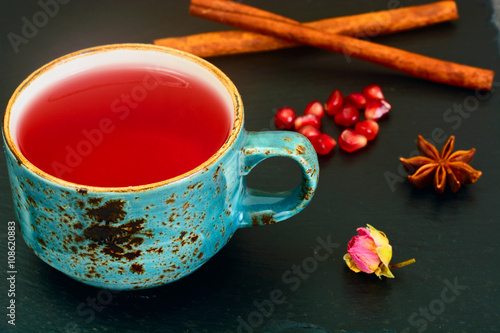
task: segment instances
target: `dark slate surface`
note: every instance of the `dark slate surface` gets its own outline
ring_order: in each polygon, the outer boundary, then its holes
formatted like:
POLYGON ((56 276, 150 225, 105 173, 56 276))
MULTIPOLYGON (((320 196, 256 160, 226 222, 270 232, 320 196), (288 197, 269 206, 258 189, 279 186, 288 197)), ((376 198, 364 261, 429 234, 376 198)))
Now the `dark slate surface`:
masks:
MULTIPOLYGON (((393 107, 390 117, 380 122, 381 131, 376 141, 358 153, 348 154, 337 149, 332 156, 321 158, 321 179, 316 195, 304 212, 286 222, 269 226, 239 230, 224 249, 197 272, 171 285, 144 291, 111 293, 78 283, 51 268, 36 257, 25 245, 18 233, 16 243, 16 327, 7 325, 7 258, 6 241, 7 225, 14 217, 4 158, 0 155, 0 289, 2 313, 0 327, 4 332, 191 332, 491 332, 499 330, 499 216, 498 212, 500 89, 498 79, 491 97, 478 101, 475 92, 427 82, 357 60, 347 63, 343 56, 307 47, 275 52, 215 58, 210 60, 230 76, 242 94, 246 109, 246 129, 251 130, 269 130, 274 110, 286 104, 301 110, 312 99, 325 100, 333 88, 352 93, 371 83, 380 83, 393 107), (430 190, 416 190, 400 175, 398 157, 412 154, 417 134, 432 138, 441 146, 448 135, 456 135, 456 149, 478 148, 472 165, 485 173, 479 181, 455 194, 437 195, 430 190), (393 263, 415 257, 417 264, 394 271, 396 279, 388 280, 349 271, 342 260, 346 245, 357 227, 370 223, 387 233, 394 248, 393 263), (319 248, 321 240, 339 244, 328 252, 319 248), (451 112, 456 105, 470 111, 463 116, 451 112), (328 257, 325 261, 314 260, 314 251, 328 257), (304 264, 308 272, 296 269, 304 264)), ((188 16, 188 1, 68 1, 15 52, 7 37, 8 32, 22 33, 23 18, 29 20, 42 9, 36 1, 2 1, 0 7, 2 39, 0 102, 4 107, 17 85, 35 69, 55 58, 76 50, 96 45, 125 42, 149 42, 156 38, 223 29, 222 25, 188 16)), ((498 31, 492 20, 492 3, 487 0, 457 0, 461 17, 459 21, 390 36, 372 38, 377 42, 444 59, 499 71, 498 31)), ((303 21, 387 9, 389 0, 313 1, 255 1, 251 4, 303 21)), ((252 173, 247 181, 253 186, 270 189, 288 189, 298 182, 298 168, 290 161, 277 159, 265 162, 252 173)), ((330 121, 324 124, 325 132, 338 136, 340 129, 330 121)), ((431 2, 402 0, 396 2, 404 6, 431 2)))

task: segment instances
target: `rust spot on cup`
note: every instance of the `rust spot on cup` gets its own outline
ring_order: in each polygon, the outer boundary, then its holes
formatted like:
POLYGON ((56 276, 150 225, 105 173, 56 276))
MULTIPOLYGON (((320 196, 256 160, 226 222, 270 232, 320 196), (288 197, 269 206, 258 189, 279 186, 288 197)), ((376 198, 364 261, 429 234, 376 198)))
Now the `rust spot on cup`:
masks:
POLYGON ((217 180, 219 178, 219 174, 221 170, 222 166, 220 164, 216 169, 213 176, 213 180, 217 180))
POLYGON ((103 198, 101 197, 99 198, 88 198, 88 200, 87 200, 90 205, 99 205, 103 200, 103 198))
POLYGON ((271 224, 276 222, 271 214, 263 214, 261 218, 262 224, 265 225, 271 224))
POLYGON ((141 255, 141 250, 133 250, 134 247, 143 243, 144 239, 139 235, 152 236, 146 233, 141 233, 145 219, 137 219, 118 226, 111 226, 107 223, 103 225, 94 224, 86 228, 83 233, 85 238, 96 244, 102 246, 102 252, 116 258, 125 258, 131 260, 136 258, 141 255))
POLYGON ((156 253, 160 254, 164 253, 164 251, 162 247, 157 247, 159 248, 151 248, 147 250, 146 251, 146 252, 151 253, 156 253))
POLYGON ((26 179, 26 181, 30 187, 34 187, 34 183, 29 179, 26 179))
POLYGON ((74 237, 74 241, 77 242, 82 242, 86 239, 82 236, 80 235, 75 235, 74 237))
POLYGON ((78 193, 82 195, 86 195, 88 193, 88 189, 84 188, 78 188, 76 189, 77 193, 78 193))
POLYGON ((131 273, 142 274, 144 273, 143 265, 141 264, 132 264, 130 268, 131 273))
POLYGON ((304 146, 300 145, 297 145, 296 150, 296 151, 298 155, 302 155, 305 154, 306 150, 304 146))
POLYGON ((166 201, 167 204, 171 204, 175 202, 175 193, 173 193, 166 201))
POLYGON ((124 258, 129 260, 133 260, 140 256, 141 255, 141 251, 139 250, 127 252, 123 252, 123 249, 119 247, 115 246, 109 246, 103 249, 103 253, 104 253, 118 259, 124 258))
POLYGON ((126 201, 118 200, 109 200, 103 205, 99 207, 95 208, 86 208, 87 214, 88 217, 95 221, 100 222, 107 221, 105 222, 115 223, 119 221, 124 220, 126 213, 123 208, 126 201))
POLYGON ((284 137, 283 140, 288 142, 292 142, 292 138, 286 137, 284 137))
POLYGON ((310 199, 314 192, 314 189, 311 187, 304 187, 304 185, 301 189, 301 191, 299 194, 299 198, 300 200, 304 200, 308 201, 310 199))
POLYGON ((38 241, 41 245, 45 247, 46 245, 46 244, 45 240, 41 238, 37 238, 38 241))
POLYGON ((252 216, 252 226, 256 226, 260 225, 260 221, 258 217, 256 216, 252 216))
POLYGON ((259 216, 255 215, 252 218, 252 224, 253 226, 264 225, 272 224, 276 222, 271 214, 263 214, 259 216))
POLYGON ((311 168, 310 168, 306 170, 306 173, 310 175, 311 176, 313 176, 315 174, 315 170, 311 168))
POLYGON ((29 205, 34 207, 38 207, 38 206, 35 200, 30 196, 28 196, 27 199, 27 201, 29 205))
POLYGON ((174 222, 177 215, 174 211, 170 216, 169 219, 170 222, 174 222))
POLYGON ((83 224, 80 222, 78 222, 74 224, 73 227, 75 230, 79 230, 83 229, 83 224))
POLYGON ((144 241, 144 238, 138 237, 134 237, 136 238, 132 238, 128 243, 128 246, 137 246, 141 245, 144 241))
POLYGON ((84 275, 89 278, 99 278, 102 276, 96 271, 94 266, 88 266, 88 273, 84 275))
POLYGON ((200 182, 198 182, 192 185, 190 185, 186 188, 189 190, 192 190, 197 187, 199 186, 200 182))

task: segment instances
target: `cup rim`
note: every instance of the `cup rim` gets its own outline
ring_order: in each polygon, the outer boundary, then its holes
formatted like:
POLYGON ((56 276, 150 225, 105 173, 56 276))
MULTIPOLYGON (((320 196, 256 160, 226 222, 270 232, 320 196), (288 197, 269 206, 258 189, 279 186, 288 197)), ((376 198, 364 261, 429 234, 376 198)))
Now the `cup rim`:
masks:
POLYGON ((241 97, 234 84, 221 70, 209 62, 199 57, 187 52, 167 47, 150 44, 132 43, 123 43, 121 44, 110 44, 88 48, 67 54, 52 61, 42 66, 27 77, 16 89, 9 101, 6 110, 3 120, 3 130, 7 147, 12 152, 18 163, 23 165, 30 171, 42 178, 66 187, 72 187, 79 191, 90 192, 137 192, 151 189, 179 181, 197 173, 206 168, 214 164, 231 148, 242 128, 243 122, 243 106, 241 97), (104 187, 80 184, 64 180, 48 173, 38 168, 25 157, 15 143, 11 134, 10 127, 10 119, 12 109, 20 94, 36 79, 41 75, 59 65, 77 58, 83 57, 103 52, 115 51, 113 50, 124 50, 147 51, 162 52, 182 58, 202 67, 207 70, 218 79, 228 92, 231 98, 233 105, 233 114, 234 118, 231 130, 228 137, 224 143, 211 157, 195 168, 175 177, 158 182, 141 185, 118 187, 104 187))

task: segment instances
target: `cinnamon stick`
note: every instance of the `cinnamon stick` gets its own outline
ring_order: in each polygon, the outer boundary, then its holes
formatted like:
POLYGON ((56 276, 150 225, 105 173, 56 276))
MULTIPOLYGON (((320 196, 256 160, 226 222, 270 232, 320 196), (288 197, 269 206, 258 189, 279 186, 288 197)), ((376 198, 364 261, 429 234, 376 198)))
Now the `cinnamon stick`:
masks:
MULTIPOLYGON (((303 24, 307 26, 332 33, 358 37, 373 37, 427 26, 458 19, 458 13, 455 1, 441 1, 434 3, 368 13, 320 20, 303 24)), ((298 46, 297 42, 252 32, 236 30, 205 33, 181 37, 166 38, 154 40, 153 44, 176 48, 203 57, 209 57, 225 55, 267 51, 298 46)))
POLYGON ((445 61, 358 39, 351 37, 333 34, 309 27, 287 18, 246 5, 230 1, 212 0, 191 0, 190 10, 191 14, 259 33, 270 35, 325 49, 394 69, 414 76, 432 81, 470 89, 487 90, 491 88, 494 75, 494 71, 467 66, 445 61))

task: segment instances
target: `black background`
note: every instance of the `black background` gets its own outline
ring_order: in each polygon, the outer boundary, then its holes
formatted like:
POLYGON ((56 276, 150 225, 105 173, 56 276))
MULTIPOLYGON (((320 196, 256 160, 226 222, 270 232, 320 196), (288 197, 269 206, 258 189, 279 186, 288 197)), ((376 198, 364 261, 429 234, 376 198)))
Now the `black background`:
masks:
MULTIPOLYGON (((479 101, 474 91, 430 83, 381 67, 314 48, 301 47, 273 52, 208 59, 232 79, 242 95, 245 106, 245 127, 249 130, 273 130, 272 117, 277 108, 288 105, 301 112, 308 102, 317 99, 324 102, 332 90, 340 89, 346 94, 359 91, 369 83, 378 83, 393 106, 390 116, 380 122, 380 134, 364 150, 349 154, 336 148, 332 155, 320 158, 321 173, 319 186, 312 202, 303 212, 287 221, 273 225, 239 230, 225 248, 198 271, 176 283, 148 290, 112 294, 74 281, 45 264, 32 253, 17 233, 16 327, 6 324, 7 224, 14 216, 4 157, 0 155, 0 309, 0 328, 20 332, 238 332, 278 332, 418 332, 491 332, 499 329, 499 226, 498 222, 500 85, 498 78, 490 98, 479 101), (431 190, 416 190, 400 173, 398 157, 413 154, 418 133, 434 141, 440 149, 448 135, 456 135, 456 149, 478 149, 471 166, 483 171, 482 179, 454 194, 437 195, 431 190), (350 272, 342 259, 348 242, 366 222, 386 232, 393 247, 393 264, 414 257, 417 263, 392 271, 397 278, 380 280, 375 276, 350 272), (338 244, 325 262, 311 260, 319 243, 318 238, 338 244), (268 305, 273 289, 282 292, 281 302, 259 312, 257 304, 268 305), (455 105, 468 109, 467 118, 446 112, 455 105), (293 266, 307 264, 310 273, 300 276, 293 273, 293 266), (92 309, 88 302, 99 298, 104 305, 92 309), (445 281, 462 286, 454 295, 445 281), (254 326, 243 327, 239 318, 254 326), (419 311, 428 311, 428 318, 419 311)), ((150 43, 153 39, 226 29, 221 25, 188 15, 188 1, 71 1, 59 7, 59 12, 16 52, 7 38, 9 32, 21 35, 24 16, 29 20, 42 8, 35 1, 2 1, 0 5, 1 45, 0 105, 6 106, 10 96, 20 82, 37 68, 62 55, 84 48, 105 44, 128 42, 150 43)), ((499 71, 498 31, 492 22, 492 4, 486 0, 457 0, 460 16, 456 22, 371 39, 376 42, 443 59, 499 71)), ((271 1, 258 0, 247 3, 302 21, 387 9, 389 0, 271 1)), ((270 190, 290 189, 299 181, 298 166, 287 160, 275 159, 258 166, 248 178, 249 185, 270 190)), ((341 129, 330 119, 323 123, 324 131, 337 137, 341 129)), ((401 0, 401 7, 431 2, 401 0)))

